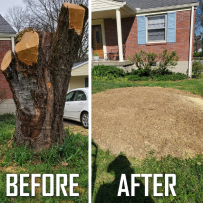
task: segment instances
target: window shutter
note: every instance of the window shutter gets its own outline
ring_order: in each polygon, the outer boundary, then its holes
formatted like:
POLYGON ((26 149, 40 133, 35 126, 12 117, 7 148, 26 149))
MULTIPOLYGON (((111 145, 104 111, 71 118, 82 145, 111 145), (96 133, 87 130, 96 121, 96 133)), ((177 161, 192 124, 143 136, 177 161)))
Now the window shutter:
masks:
POLYGON ((172 43, 176 42, 176 12, 169 12, 167 15, 167 42, 172 43))
POLYGON ((145 27, 145 16, 137 16, 137 22, 138 36, 138 44, 144 44, 146 43, 145 34, 146 36, 145 27))

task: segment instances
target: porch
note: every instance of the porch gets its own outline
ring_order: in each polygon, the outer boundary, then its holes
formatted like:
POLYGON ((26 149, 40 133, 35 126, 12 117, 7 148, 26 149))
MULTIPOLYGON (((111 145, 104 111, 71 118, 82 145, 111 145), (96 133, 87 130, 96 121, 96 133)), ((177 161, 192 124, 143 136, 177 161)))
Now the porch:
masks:
POLYGON ((130 17, 134 16, 135 14, 135 10, 129 5, 125 3, 127 2, 105 1, 106 2, 100 1, 92 0, 92 55, 99 55, 100 59, 101 58, 106 60, 109 59, 111 60, 99 62, 100 63, 109 65, 111 64, 121 66, 126 65, 127 62, 124 61, 125 57, 125 48, 124 43, 122 37, 122 33, 121 18, 130 17), (110 51, 106 42, 105 30, 104 21, 106 19, 115 19, 116 21, 116 33, 114 33, 115 40, 114 41, 115 48, 112 48, 110 51))
POLYGON ((132 67, 134 67, 134 64, 131 62, 126 60, 122 61, 116 60, 111 60, 99 59, 98 61, 92 60, 91 67, 92 68, 97 65, 113 66, 117 66, 116 67, 124 69, 126 71, 131 71, 132 67))

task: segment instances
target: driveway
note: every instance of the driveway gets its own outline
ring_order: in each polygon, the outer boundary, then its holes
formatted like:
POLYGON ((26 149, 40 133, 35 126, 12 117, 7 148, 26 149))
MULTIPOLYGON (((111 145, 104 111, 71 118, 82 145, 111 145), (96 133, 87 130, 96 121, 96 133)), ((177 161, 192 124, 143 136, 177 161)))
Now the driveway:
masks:
POLYGON ((65 119, 63 120, 64 128, 68 128, 69 126, 70 131, 71 131, 76 134, 79 133, 83 135, 89 136, 88 135, 88 129, 85 129, 80 122, 73 121, 71 120, 65 119))

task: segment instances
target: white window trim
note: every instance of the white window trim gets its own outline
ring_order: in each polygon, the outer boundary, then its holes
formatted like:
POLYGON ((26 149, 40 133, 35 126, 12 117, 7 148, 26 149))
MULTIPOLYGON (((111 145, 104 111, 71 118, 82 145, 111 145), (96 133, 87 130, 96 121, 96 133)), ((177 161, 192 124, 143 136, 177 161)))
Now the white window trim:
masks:
POLYGON ((164 14, 160 14, 156 15, 158 14, 154 15, 147 16, 145 17, 146 25, 146 44, 153 43, 166 43, 167 41, 167 13, 162 13, 164 14), (148 18, 153 17, 155 16, 165 16, 165 40, 160 40, 148 41, 148 18))

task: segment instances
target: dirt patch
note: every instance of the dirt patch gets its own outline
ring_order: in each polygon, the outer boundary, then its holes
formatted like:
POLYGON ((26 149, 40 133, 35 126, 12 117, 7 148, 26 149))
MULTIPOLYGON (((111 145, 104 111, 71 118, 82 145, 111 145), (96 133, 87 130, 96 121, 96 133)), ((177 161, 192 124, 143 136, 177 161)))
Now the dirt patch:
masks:
POLYGON ((7 167, 2 167, 2 171, 5 171, 7 173, 18 173, 22 171, 25 172, 27 171, 25 168, 17 166, 9 166, 7 167))
POLYGON ((82 125, 82 124, 78 122, 65 119, 64 118, 64 123, 63 121, 64 127, 65 129, 69 128, 69 130, 73 132, 75 134, 80 133, 80 134, 88 136, 88 129, 85 129, 82 125))
MULTIPOLYGON (((85 127, 79 126, 69 126, 69 130, 75 134, 80 133, 80 134, 88 136, 88 129, 83 128, 85 127)), ((66 130, 68 127, 65 127, 66 130)))
POLYGON ((150 87, 125 88, 115 89, 92 95, 92 137, 96 143, 98 143, 101 148, 105 150, 109 149, 114 154, 118 154, 123 151, 128 156, 132 156, 141 159, 145 158, 147 153, 151 150, 155 150, 155 155, 159 158, 170 154, 175 157, 180 157, 184 158, 186 153, 189 156, 203 153, 203 98, 201 97, 185 91, 169 88, 150 87))

